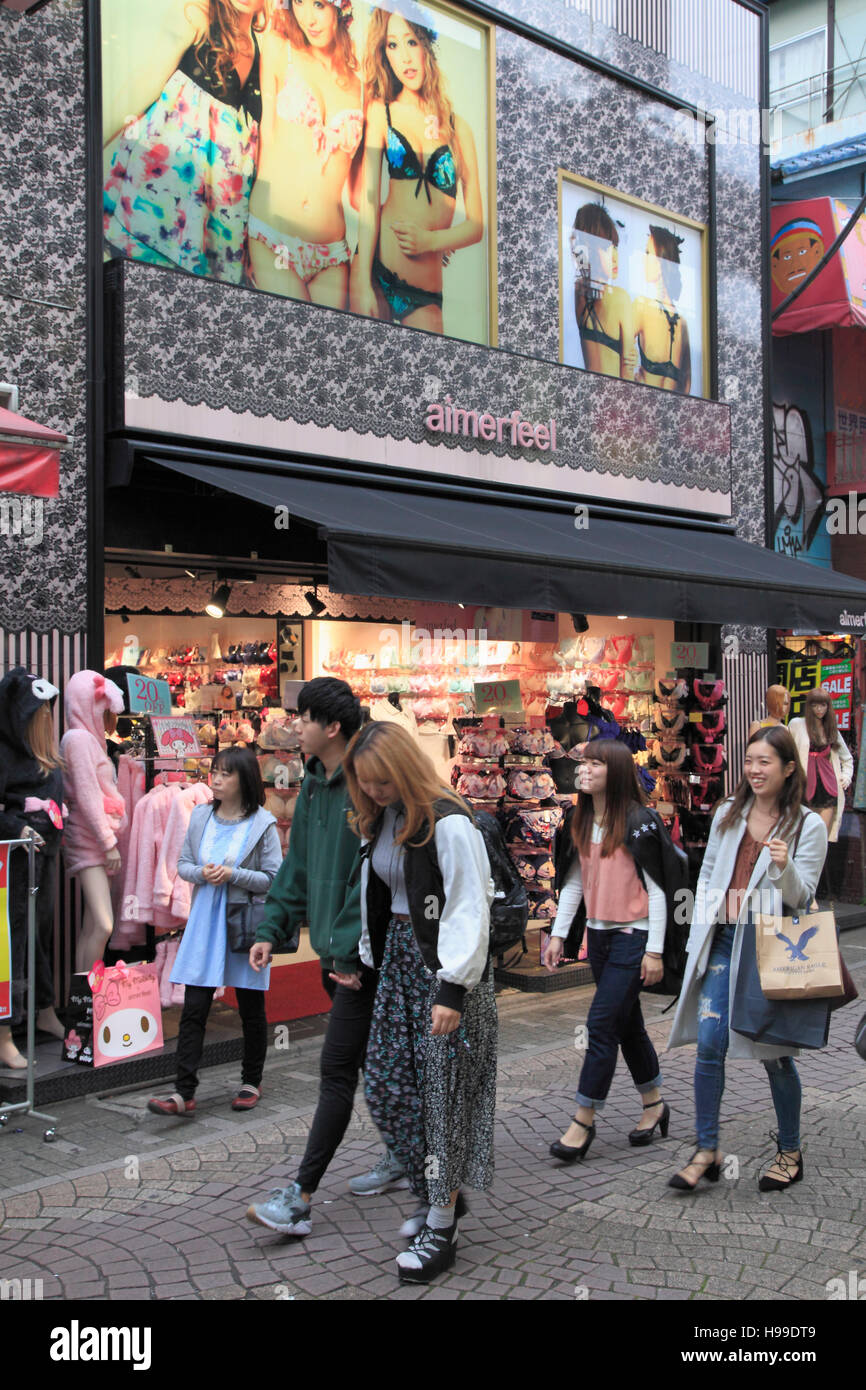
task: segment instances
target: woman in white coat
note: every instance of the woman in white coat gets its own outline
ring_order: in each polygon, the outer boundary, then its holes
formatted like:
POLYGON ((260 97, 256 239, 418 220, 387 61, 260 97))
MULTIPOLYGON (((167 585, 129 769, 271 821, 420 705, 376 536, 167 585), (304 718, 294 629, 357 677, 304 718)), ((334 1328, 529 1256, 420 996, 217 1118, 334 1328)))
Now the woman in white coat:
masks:
POLYGON ((825 688, 816 688, 806 695, 804 716, 790 720, 788 728, 794 740, 798 760, 805 778, 804 803, 819 814, 827 826, 830 842, 837 842, 845 800, 844 794, 854 775, 853 758, 839 732, 830 694, 825 688))
POLYGON ((759 1060, 766 1066, 778 1124, 778 1154, 758 1182, 762 1191, 783 1190, 803 1177, 800 1129, 801 1088, 792 1048, 760 1044, 730 1029, 745 926, 753 903, 766 913, 810 905, 827 851, 827 831, 821 817, 801 807, 804 782, 790 733, 782 726, 758 730, 747 743, 743 775, 734 795, 717 808, 699 878, 683 985, 668 1047, 697 1043, 695 1074, 697 1150, 685 1168, 671 1178, 668 1185, 683 1190, 694 1190, 702 1178, 717 1182, 723 1160, 718 1145, 719 1116, 724 1085, 725 1056, 759 1060))

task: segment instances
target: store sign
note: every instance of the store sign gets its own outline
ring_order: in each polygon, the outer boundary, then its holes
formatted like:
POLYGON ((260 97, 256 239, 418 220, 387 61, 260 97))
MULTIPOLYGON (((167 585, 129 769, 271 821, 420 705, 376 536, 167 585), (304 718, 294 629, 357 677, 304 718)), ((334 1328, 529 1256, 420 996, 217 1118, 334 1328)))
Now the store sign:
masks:
POLYGON ((519 680, 504 680, 488 682, 475 682, 474 693, 476 713, 480 715, 489 714, 509 715, 514 714, 523 716, 523 705, 519 680))
POLYGON ((709 656, 709 647, 707 643, 701 643, 673 642, 671 646, 670 666, 675 670, 682 668, 698 668, 705 670, 708 664, 709 656))
POLYGON ((779 680, 791 694, 790 717, 802 717, 805 711, 805 697, 811 691, 824 685, 828 688, 839 728, 846 731, 851 729, 851 713, 853 690, 853 662, 849 659, 824 659, 816 658, 786 659, 778 662, 779 680))
POLYGON ((556 420, 552 419, 535 425, 521 418, 521 411, 515 408, 509 415, 497 416, 486 411, 462 408, 452 404, 452 397, 446 394, 444 404, 436 402, 426 406, 425 426, 430 432, 469 436, 490 442, 507 443, 516 446, 553 452, 557 449, 556 420))
POLYGON ((858 613, 850 613, 844 609, 840 614, 838 621, 838 625, 840 629, 851 629, 862 633, 866 632, 866 612, 858 613))
POLYGON ((127 675, 127 681, 131 714, 142 714, 171 715, 171 689, 166 681, 151 679, 136 673, 127 675))
POLYGON ((11 1017, 11 945, 8 909, 9 896, 8 881, 8 868, 10 849, 9 842, 0 842, 0 1020, 11 1017))

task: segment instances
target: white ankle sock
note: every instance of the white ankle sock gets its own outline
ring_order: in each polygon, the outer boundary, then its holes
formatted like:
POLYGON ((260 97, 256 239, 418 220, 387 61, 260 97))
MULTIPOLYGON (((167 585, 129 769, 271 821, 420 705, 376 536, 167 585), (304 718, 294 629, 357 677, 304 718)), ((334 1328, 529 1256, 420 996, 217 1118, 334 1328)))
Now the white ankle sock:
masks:
POLYGON ((444 1206, 431 1205, 427 1216, 427 1224, 431 1229, 442 1230, 449 1229, 455 1222, 455 1208, 453 1204, 444 1206))

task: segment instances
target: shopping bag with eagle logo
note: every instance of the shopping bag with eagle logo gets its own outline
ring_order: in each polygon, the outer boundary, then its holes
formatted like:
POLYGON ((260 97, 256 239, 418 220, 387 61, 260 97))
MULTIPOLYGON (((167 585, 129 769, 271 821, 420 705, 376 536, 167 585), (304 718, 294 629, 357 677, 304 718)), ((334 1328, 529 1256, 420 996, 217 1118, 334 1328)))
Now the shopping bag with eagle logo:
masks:
POLYGON ((796 1000, 831 998, 844 993, 839 947, 834 913, 830 910, 820 912, 814 902, 810 909, 794 913, 790 916, 758 915, 755 922, 757 959, 761 989, 766 998, 796 1000))

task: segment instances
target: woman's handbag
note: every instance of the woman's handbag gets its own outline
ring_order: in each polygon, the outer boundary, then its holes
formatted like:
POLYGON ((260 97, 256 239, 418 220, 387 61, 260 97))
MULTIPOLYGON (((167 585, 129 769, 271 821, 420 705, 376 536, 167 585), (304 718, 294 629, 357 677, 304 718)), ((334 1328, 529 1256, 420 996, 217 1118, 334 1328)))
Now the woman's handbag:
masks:
POLYGON ((257 931, 265 916, 266 899, 262 897, 249 897, 244 901, 226 901, 226 926, 229 949, 234 953, 248 954, 255 942, 257 931))
POLYGON ((810 1049, 819 1049, 826 1045, 829 1029, 831 1002, 828 998, 770 999, 763 993, 758 967, 754 924, 750 916, 744 927, 730 1026, 732 1030, 762 1045, 810 1049))

